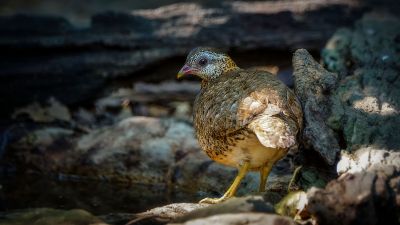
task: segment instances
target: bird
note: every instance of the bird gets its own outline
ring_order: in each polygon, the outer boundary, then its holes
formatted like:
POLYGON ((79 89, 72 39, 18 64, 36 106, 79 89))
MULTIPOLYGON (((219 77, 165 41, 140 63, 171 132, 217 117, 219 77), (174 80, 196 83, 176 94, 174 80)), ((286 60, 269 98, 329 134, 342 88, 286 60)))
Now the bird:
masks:
POLYGON ((303 115, 301 105, 294 92, 269 72, 252 69, 242 69, 238 67, 231 57, 222 51, 214 48, 206 47, 197 47, 190 51, 183 66, 176 75, 178 79, 191 75, 201 78, 201 87, 193 105, 193 123, 198 142, 202 150, 213 160, 224 165, 237 168, 238 174, 229 188, 220 198, 203 198, 200 203, 216 204, 224 201, 234 196, 242 180, 249 171, 259 171, 260 175, 259 191, 264 193, 267 179, 274 164, 285 156, 289 150, 298 148, 303 121, 303 115))

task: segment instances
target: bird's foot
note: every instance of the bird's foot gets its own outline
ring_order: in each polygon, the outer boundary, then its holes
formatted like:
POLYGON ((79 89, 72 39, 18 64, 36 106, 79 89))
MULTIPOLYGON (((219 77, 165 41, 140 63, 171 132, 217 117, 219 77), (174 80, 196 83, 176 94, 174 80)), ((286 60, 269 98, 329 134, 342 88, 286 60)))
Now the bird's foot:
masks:
POLYGON ((214 204, 220 203, 228 199, 229 199, 229 197, 223 196, 220 198, 206 198, 202 199, 199 203, 214 204))
POLYGON ((249 169, 250 164, 249 163, 247 160, 239 169, 239 172, 231 186, 229 188, 221 198, 206 198, 200 201, 199 203, 203 203, 214 204, 220 203, 234 196, 235 193, 241 181, 246 174, 249 169))

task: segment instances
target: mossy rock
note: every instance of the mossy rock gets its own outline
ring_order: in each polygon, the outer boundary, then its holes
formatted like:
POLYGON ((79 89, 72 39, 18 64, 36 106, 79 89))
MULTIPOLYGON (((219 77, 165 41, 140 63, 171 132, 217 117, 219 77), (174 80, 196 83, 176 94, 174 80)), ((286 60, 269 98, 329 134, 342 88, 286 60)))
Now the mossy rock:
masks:
POLYGON ((307 168, 303 168, 301 171, 298 183, 300 187, 304 190, 307 190, 312 187, 324 188, 327 183, 328 179, 328 176, 322 173, 315 168, 309 167, 307 168))

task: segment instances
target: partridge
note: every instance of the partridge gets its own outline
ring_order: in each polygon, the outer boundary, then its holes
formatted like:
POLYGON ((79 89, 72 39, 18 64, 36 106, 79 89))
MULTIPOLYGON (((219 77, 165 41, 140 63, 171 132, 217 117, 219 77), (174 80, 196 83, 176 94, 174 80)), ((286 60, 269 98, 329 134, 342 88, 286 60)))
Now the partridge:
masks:
POLYGON ((273 75, 265 71, 261 71, 239 68, 227 54, 212 48, 198 48, 192 50, 187 57, 185 64, 176 76, 180 78, 189 74, 198 76, 201 80, 201 90, 194 103, 193 116, 193 122, 199 144, 208 156, 213 160, 224 165, 238 168, 238 174, 229 188, 221 198, 205 198, 199 203, 219 203, 233 196, 246 173, 250 171, 260 171, 260 177, 259 191, 264 192, 267 178, 274 164, 285 156, 290 148, 296 148, 298 141, 298 135, 302 128, 302 110, 298 100, 294 93, 273 75))

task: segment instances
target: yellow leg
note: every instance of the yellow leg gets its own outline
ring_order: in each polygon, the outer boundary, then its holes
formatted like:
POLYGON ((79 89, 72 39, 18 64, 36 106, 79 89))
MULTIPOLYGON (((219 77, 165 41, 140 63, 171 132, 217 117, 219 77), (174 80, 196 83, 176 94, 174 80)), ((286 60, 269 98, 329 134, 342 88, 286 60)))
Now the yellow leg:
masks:
POLYGON ((221 198, 206 198, 200 201, 200 203, 205 203, 214 204, 222 202, 231 197, 234 196, 241 181, 247 173, 249 169, 249 162, 245 162, 239 169, 238 175, 236 177, 232 184, 229 188, 221 198))
POLYGON ((260 181, 259 192, 264 192, 265 190, 266 182, 271 170, 272 170, 273 163, 269 163, 265 165, 260 171, 260 181))
POLYGON ((261 168, 260 173, 260 181, 259 192, 264 192, 267 180, 268 177, 271 171, 274 164, 285 156, 287 152, 285 149, 276 149, 276 152, 270 160, 265 166, 261 168))

